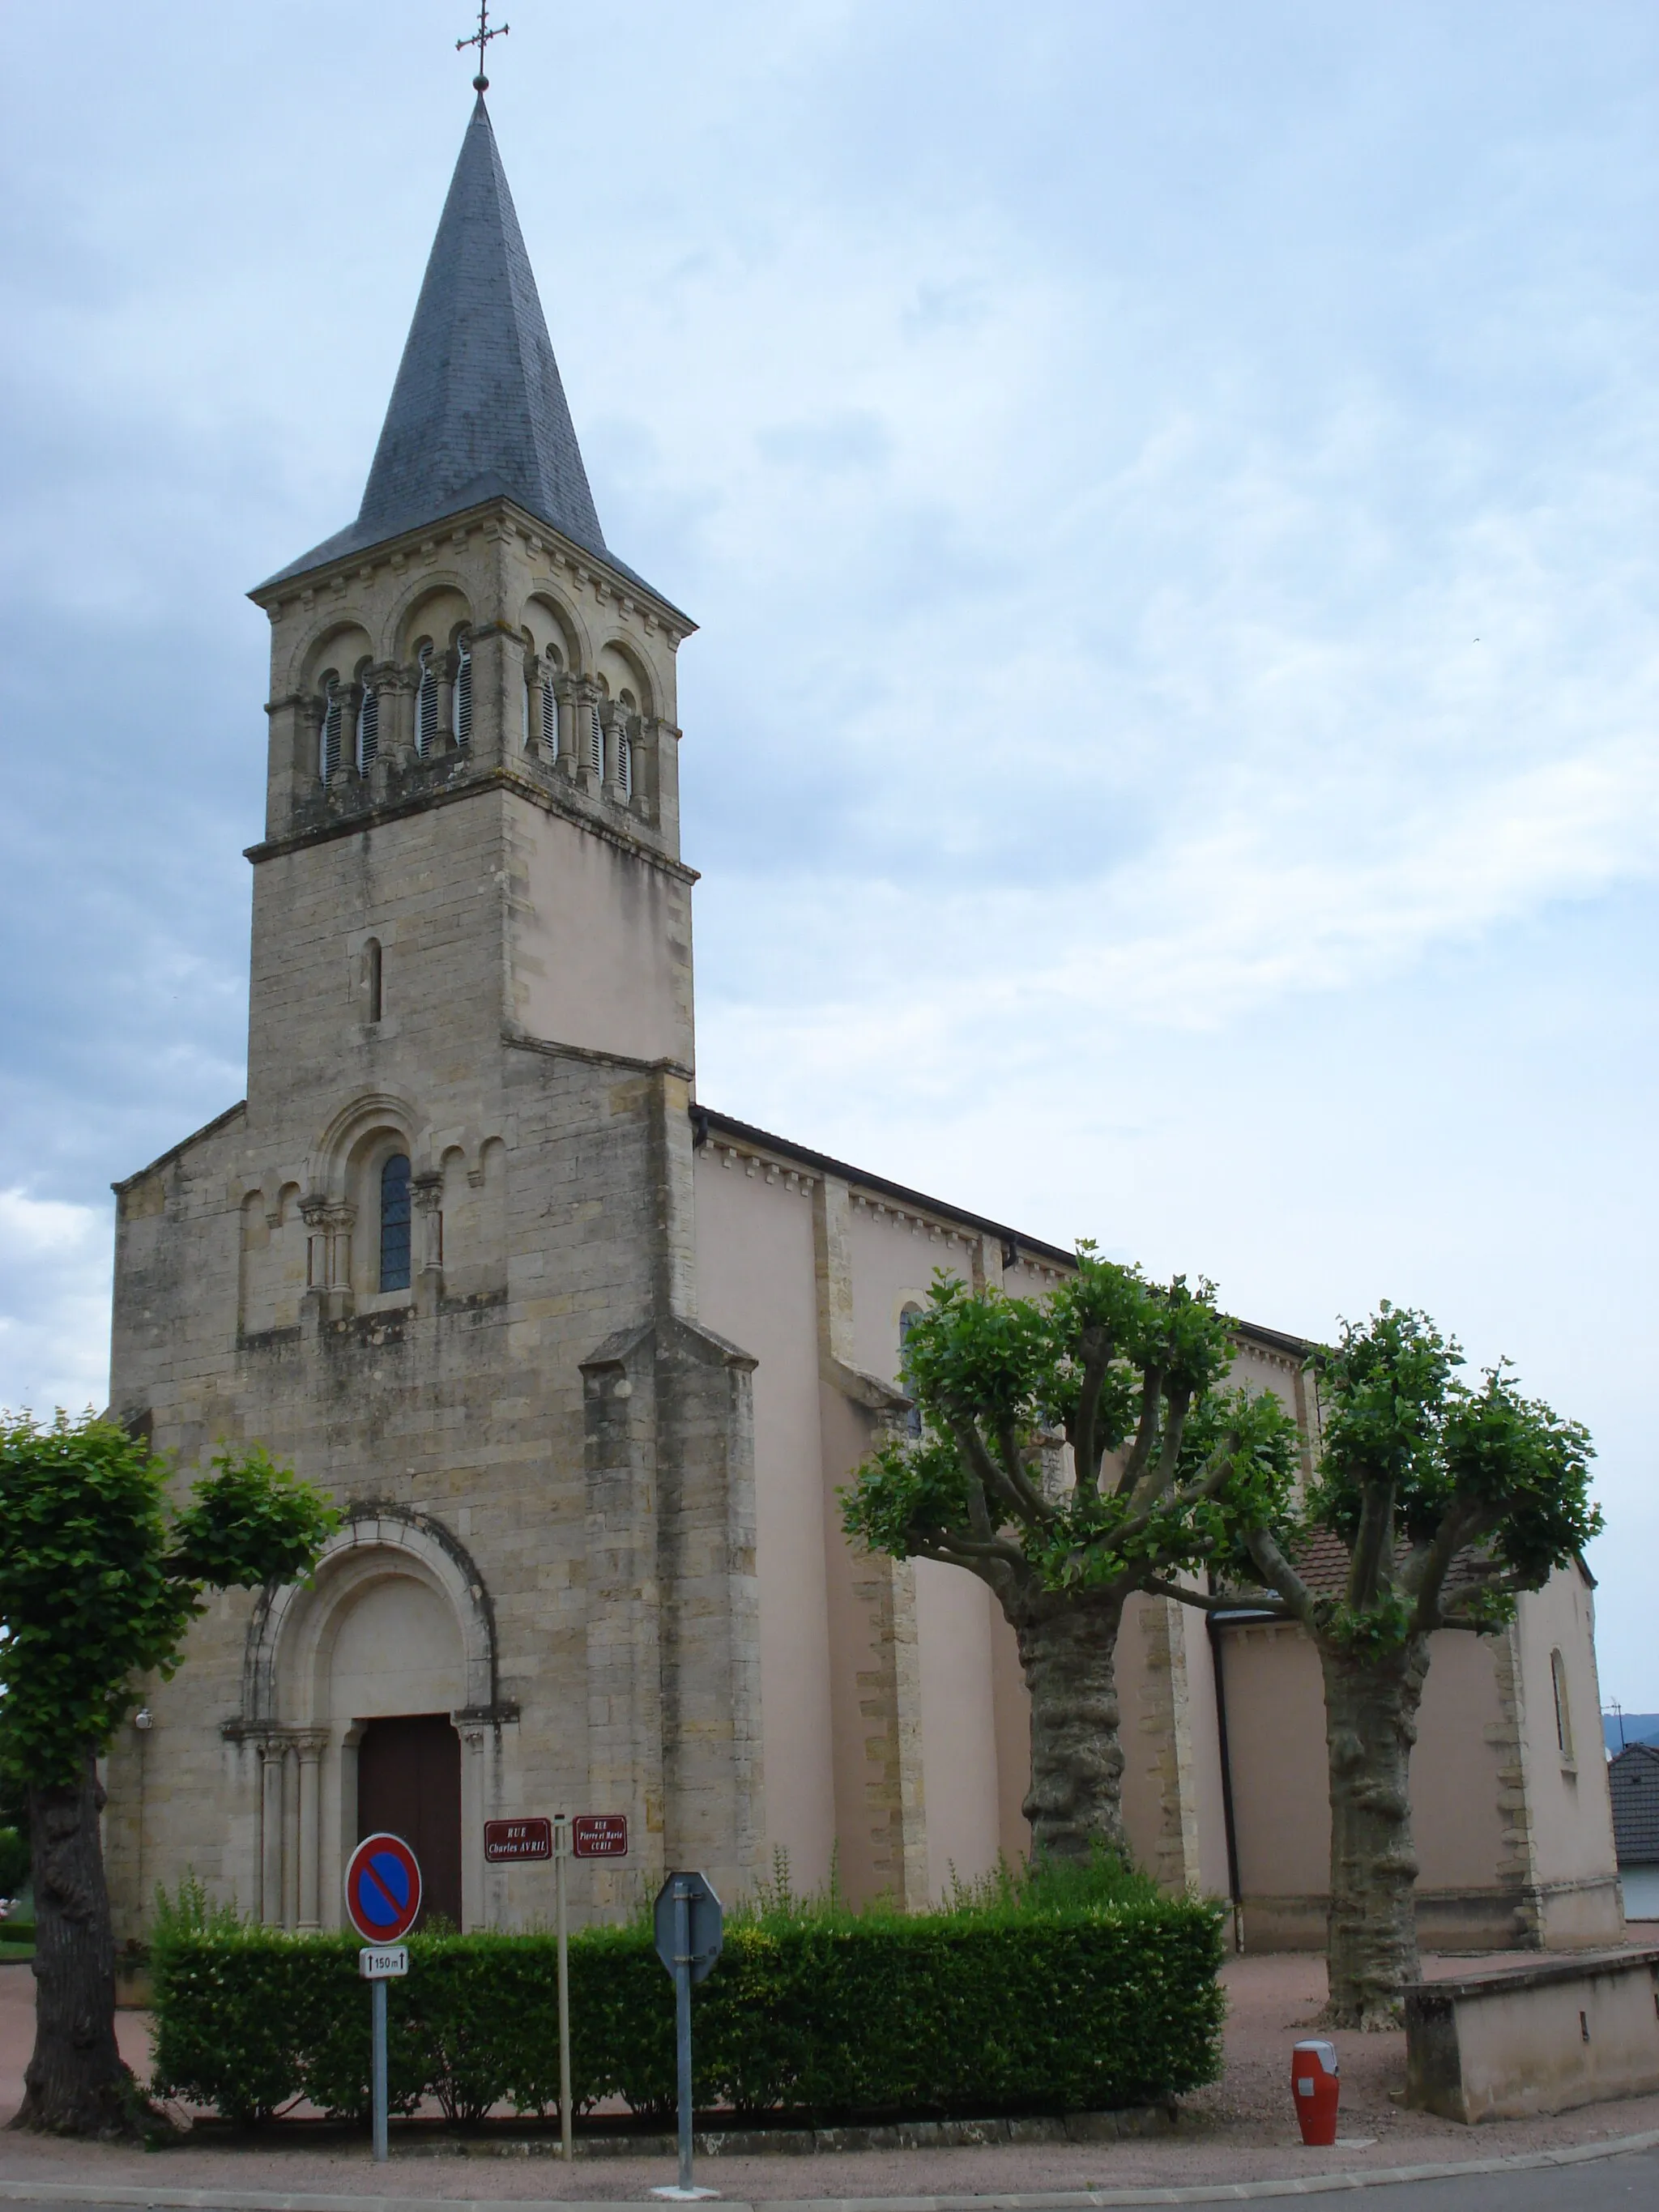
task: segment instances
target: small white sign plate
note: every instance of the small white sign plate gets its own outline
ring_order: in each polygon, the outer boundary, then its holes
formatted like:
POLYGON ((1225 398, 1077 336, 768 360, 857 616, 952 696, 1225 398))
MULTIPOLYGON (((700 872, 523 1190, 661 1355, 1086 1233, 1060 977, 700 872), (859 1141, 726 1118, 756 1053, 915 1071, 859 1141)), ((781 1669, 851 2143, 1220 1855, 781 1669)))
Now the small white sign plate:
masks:
POLYGON ((409 1971, 407 1947, 403 1945, 365 1946, 359 1952, 360 1975, 364 1978, 379 1979, 405 1976, 409 1971))

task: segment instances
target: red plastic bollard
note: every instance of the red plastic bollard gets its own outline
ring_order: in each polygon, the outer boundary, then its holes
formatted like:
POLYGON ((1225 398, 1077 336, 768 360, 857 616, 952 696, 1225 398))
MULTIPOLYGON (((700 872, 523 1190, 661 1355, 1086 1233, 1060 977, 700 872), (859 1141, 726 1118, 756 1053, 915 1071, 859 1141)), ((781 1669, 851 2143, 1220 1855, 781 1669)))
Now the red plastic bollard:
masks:
POLYGON ((1310 2039, 1295 2044, 1292 2055, 1291 2081, 1293 2099, 1304 2145, 1329 2146, 1335 2143, 1340 2092, 1339 2066, 1335 2047, 1327 2039, 1310 2039))

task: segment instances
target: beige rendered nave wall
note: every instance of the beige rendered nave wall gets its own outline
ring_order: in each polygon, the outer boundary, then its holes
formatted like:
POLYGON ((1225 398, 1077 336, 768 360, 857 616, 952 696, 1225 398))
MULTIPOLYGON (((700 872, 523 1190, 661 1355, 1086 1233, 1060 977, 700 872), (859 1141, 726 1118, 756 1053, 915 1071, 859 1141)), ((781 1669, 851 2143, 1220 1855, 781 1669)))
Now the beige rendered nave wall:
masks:
POLYGON ((812 1887, 826 1881, 836 1826, 812 1219, 810 1196, 738 1171, 709 1171, 700 1155, 696 1181, 699 1320, 753 1354, 757 1539, 766 1832, 769 1846, 787 1848, 796 1886, 812 1887))

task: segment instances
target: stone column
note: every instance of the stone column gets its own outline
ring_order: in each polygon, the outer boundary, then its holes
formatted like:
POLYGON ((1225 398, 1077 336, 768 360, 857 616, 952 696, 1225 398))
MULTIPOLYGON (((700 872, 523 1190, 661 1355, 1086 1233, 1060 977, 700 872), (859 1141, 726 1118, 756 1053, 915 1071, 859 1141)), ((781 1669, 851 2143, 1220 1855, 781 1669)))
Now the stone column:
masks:
POLYGON ((339 712, 339 735, 334 774, 330 781, 332 788, 347 788, 356 781, 358 772, 356 756, 357 721, 363 694, 363 686, 358 683, 342 684, 337 689, 336 696, 339 712))
POLYGON ((440 1170, 426 1170, 414 1176, 411 1181, 413 1246, 411 1254, 416 1309, 422 1315, 436 1313, 443 1291, 443 1176, 440 1170))
POLYGON ((469 640, 471 670, 471 729, 469 744, 471 757, 483 769, 514 757, 521 753, 523 640, 500 623, 487 623, 474 629, 469 640))
POLYGON ((568 676, 561 676, 555 678, 556 712, 556 765, 560 772, 574 780, 578 767, 575 744, 576 683, 568 676))
POLYGON ((542 680, 544 671, 541 656, 532 649, 525 652, 523 670, 525 700, 523 750, 532 757, 540 759, 545 755, 545 739, 543 726, 542 680))
POLYGON ((280 1749, 283 1764, 283 1811, 282 1923, 291 1929, 298 1923, 300 1897, 300 1848, 299 1793, 295 1784, 295 1747, 292 1737, 284 1737, 280 1749))
POLYGON ((490 1730, 471 1713, 465 1711, 452 1717, 460 1735, 462 1746, 461 1801, 462 1814, 462 1927, 465 1933, 487 1924, 484 1893, 484 1870, 481 1840, 487 1805, 486 1758, 490 1730))
POLYGON ((576 686, 574 719, 574 757, 577 777, 586 789, 597 794, 604 779, 592 769, 590 748, 592 718, 603 696, 597 686, 580 678, 576 686))
POLYGON ((436 726, 431 750, 434 755, 453 751, 457 745, 454 725, 454 701, 455 684, 459 665, 459 653, 453 648, 441 654, 434 653, 433 665, 436 672, 437 690, 436 726))
POLYGON ((316 1930, 319 1926, 320 1870, 319 1761, 327 1739, 325 1732, 307 1731, 295 1740, 298 1762, 298 1926, 303 1930, 316 1930))
POLYGON ((261 1798, 260 1821, 260 1920, 266 1925, 281 1925, 283 1914, 283 1767, 286 1746, 280 1736, 270 1735, 259 1742, 261 1798))
POLYGON ((302 757, 306 768, 306 780, 313 792, 324 787, 322 741, 327 702, 320 694, 302 700, 299 711, 302 757))

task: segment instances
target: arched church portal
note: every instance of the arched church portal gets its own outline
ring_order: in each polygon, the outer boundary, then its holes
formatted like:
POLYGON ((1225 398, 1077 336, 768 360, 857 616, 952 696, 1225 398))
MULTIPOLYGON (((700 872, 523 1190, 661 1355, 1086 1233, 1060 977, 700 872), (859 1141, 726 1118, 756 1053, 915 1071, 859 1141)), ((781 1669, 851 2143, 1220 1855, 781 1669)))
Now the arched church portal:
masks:
POLYGON ((484 1917, 482 1852, 484 1741, 495 1700, 494 1630, 477 1572, 459 1544, 426 1519, 384 1510, 352 1517, 329 1542, 311 1585, 280 1589, 254 1617, 246 1657, 246 1733, 258 1750, 258 1913, 265 1923, 304 1929, 341 1925, 344 1861, 361 1836, 385 1829, 405 1837, 422 1864, 425 1919, 440 1913, 462 1928, 481 1924, 484 1917))

